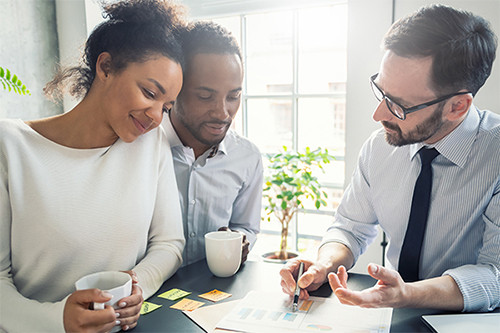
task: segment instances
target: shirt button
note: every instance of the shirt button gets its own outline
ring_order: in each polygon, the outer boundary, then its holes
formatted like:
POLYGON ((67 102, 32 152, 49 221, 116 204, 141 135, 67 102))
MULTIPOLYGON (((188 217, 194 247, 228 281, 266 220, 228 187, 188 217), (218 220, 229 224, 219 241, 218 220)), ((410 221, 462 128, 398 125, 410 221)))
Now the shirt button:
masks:
POLYGON ((189 236, 191 237, 189 238, 193 238, 197 235, 196 234, 195 232, 191 232, 189 236))
POLYGON ((191 203, 193 206, 196 202, 196 200, 194 199, 193 200, 192 198, 191 203))

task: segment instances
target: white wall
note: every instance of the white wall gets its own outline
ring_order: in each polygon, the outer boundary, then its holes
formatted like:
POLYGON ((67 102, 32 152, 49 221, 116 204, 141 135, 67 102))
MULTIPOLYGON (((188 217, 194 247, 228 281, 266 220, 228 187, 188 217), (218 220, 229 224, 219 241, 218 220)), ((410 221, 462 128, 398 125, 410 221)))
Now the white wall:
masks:
MULTIPOLYGON (((383 54, 380 47, 383 36, 390 26, 392 21, 392 0, 349 0, 348 5, 348 35, 346 117, 346 136, 345 175, 346 187, 349 182, 357 161, 359 151, 362 145, 369 135, 380 126, 371 119, 372 112, 378 103, 372 93, 369 83, 369 77, 378 71, 379 65, 383 54)), ((371 262, 382 264, 382 248, 380 244, 383 236, 379 233, 378 238, 374 241, 365 254, 361 256, 352 271, 365 273, 367 264, 371 262)))
POLYGON ((58 38, 55 23, 55 7, 53 1, 27 0, 20 1, 16 0, 0 0, 0 67, 7 68, 17 75, 22 82, 31 90, 31 95, 20 95, 6 91, 0 85, 0 118, 20 118, 26 120, 50 116, 61 112, 61 108, 46 99, 43 93, 43 88, 48 81, 52 79, 55 65, 58 60, 58 38))
MULTIPOLYGON (((57 24, 57 31, 59 38, 59 54, 61 66, 73 66, 78 64, 84 51, 84 46, 87 36, 86 13, 85 4, 85 0, 55 0, 57 24)), ((63 108, 65 112, 73 108, 78 101, 66 94, 63 99, 63 108)))

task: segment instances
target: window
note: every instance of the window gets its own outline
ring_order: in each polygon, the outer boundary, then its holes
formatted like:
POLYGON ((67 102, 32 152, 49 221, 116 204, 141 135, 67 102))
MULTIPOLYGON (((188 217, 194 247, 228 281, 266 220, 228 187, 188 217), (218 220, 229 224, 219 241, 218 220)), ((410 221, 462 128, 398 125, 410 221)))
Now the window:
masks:
MULTIPOLYGON (((315 249, 328 226, 343 193, 344 175, 346 74, 347 4, 342 4, 286 10, 248 13, 212 19, 224 26, 236 36, 242 48, 245 70, 245 79, 241 107, 233 125, 235 130, 248 138, 257 145, 263 154, 277 152, 284 146, 301 150, 308 146, 312 148, 324 147, 337 158, 326 169, 326 173, 319 177, 329 196, 328 208, 317 210, 311 205, 298 214, 291 232, 289 246, 291 250, 315 249)), ((253 252, 264 252, 278 249, 281 225, 276 221, 266 222, 261 223, 262 232, 253 252)))

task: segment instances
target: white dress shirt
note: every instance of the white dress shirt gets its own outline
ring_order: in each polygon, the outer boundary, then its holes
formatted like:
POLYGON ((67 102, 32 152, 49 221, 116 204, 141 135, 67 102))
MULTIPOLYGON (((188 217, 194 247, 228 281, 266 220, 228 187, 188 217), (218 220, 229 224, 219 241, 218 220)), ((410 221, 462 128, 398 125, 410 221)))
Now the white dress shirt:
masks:
MULTIPOLYGON (((478 111, 473 105, 463 122, 452 132, 434 145, 440 154, 432 163, 433 181, 428 221, 422 247, 420 266, 420 278, 425 279, 448 274, 455 280, 464 297, 464 311, 488 311, 500 306, 500 116, 487 111, 478 111)), ((347 188, 332 225, 324 238, 324 242, 337 241, 349 246, 356 260, 376 236, 376 224, 380 224, 388 238, 387 260, 390 268, 397 269, 400 253, 408 222, 414 186, 420 170, 420 159, 417 152, 424 144, 416 144, 399 147, 389 145, 384 138, 384 130, 380 129, 364 144, 351 183, 347 188)))
POLYGON ((192 148, 184 146, 173 128, 169 117, 165 115, 162 125, 165 129, 172 152, 182 211, 186 244, 183 255, 183 264, 186 265, 205 258, 205 248, 204 235, 209 232, 217 230, 221 227, 226 226, 233 230, 241 231, 246 234, 251 249, 256 240, 256 236, 260 229, 263 182, 263 170, 261 154, 256 146, 247 139, 240 136, 230 129, 215 151, 215 156, 210 157, 214 150, 210 149, 196 159, 192 148))

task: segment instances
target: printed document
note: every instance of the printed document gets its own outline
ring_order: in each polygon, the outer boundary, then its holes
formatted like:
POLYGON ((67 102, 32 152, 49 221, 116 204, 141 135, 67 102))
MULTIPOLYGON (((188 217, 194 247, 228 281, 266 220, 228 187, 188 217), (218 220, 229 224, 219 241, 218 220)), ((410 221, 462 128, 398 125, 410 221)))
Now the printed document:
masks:
POLYGON ((388 333, 390 329, 392 314, 392 308, 365 309, 355 306, 343 305, 334 297, 327 298, 311 297, 307 300, 299 302, 297 311, 293 312, 291 307, 293 301, 291 297, 282 293, 275 293, 251 291, 221 320, 216 325, 217 329, 243 332, 270 333, 308 332, 315 331, 340 333, 344 332, 348 333, 355 332, 388 333))

